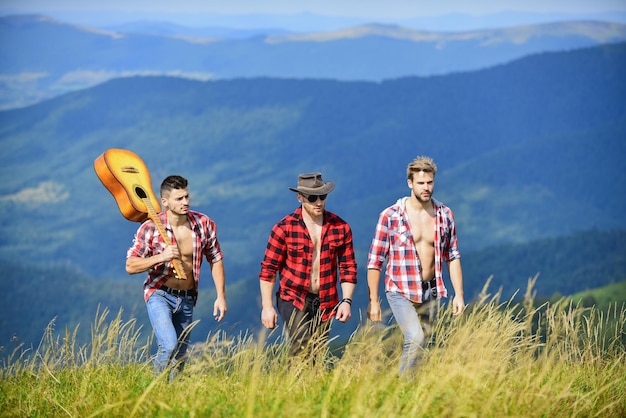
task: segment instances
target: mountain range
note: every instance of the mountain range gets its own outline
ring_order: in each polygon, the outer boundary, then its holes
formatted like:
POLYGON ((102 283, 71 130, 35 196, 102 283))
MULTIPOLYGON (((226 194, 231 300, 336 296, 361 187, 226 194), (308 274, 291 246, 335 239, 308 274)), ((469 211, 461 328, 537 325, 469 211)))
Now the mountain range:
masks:
POLYGON ((273 29, 263 33, 255 30, 237 31, 221 28, 205 31, 162 23, 118 25, 113 30, 66 23, 43 15, 21 15, 0 17, 0 86, 4 90, 0 100, 0 108, 6 109, 24 106, 67 92, 92 86, 113 78, 137 75, 168 75, 200 80, 264 77, 378 81, 407 76, 427 76, 482 69, 540 52, 558 51, 617 42, 626 40, 626 24, 612 21, 570 21, 465 31, 429 31, 395 25, 365 24, 327 31, 293 33, 282 29, 273 29))
MULTIPOLYGON (((216 222, 227 266, 230 327, 258 324, 258 270, 271 226, 296 207, 295 196, 287 188, 295 185, 299 172, 318 171, 338 185, 327 201, 327 208, 348 221, 353 228, 360 280, 354 309, 362 309, 366 294, 364 262, 379 211, 408 194, 405 169, 415 155, 431 155, 439 165, 435 196, 455 211, 466 278, 467 300, 474 298, 490 275, 507 296, 525 288, 527 279, 540 272, 538 288, 541 295, 566 294, 623 280, 626 275, 626 172, 623 161, 626 147, 626 43, 608 43, 597 46, 533 54, 478 70, 426 76, 411 76, 373 81, 261 77, 200 80, 154 75, 115 78, 93 86, 39 100, 36 104, 0 111, 0 211, 0 262, 6 272, 1 283, 14 292, 4 292, 2 336, 29 326, 15 319, 25 300, 29 303, 28 319, 40 329, 58 311, 70 322, 90 323, 98 302, 125 307, 128 315, 143 315, 140 292, 142 277, 125 275, 123 258, 138 225, 123 218, 112 197, 96 177, 92 163, 106 148, 131 149, 143 158, 150 170, 154 190, 166 175, 176 173, 189 178, 193 208, 209 214, 216 222)), ((210 273, 203 269, 203 304, 210 304, 210 273)), ((41 60, 42 72, 57 72, 49 61, 41 60)), ((64 48, 78 48, 70 35, 64 48)), ((14 47, 11 58, 23 51, 14 47)))
POLYGON ((157 185, 164 176, 176 171, 190 178, 195 205, 213 215, 222 227, 224 243, 239 264, 259 262, 269 228, 296 202, 287 188, 294 185, 298 172, 321 171, 338 185, 327 205, 352 223, 362 255, 379 211, 406 193, 405 165, 418 154, 432 155, 440 166, 436 196, 456 209, 463 244, 470 248, 521 242, 592 228, 624 228, 626 178, 621 157, 625 155, 626 43, 565 52, 540 54, 482 71, 425 78, 411 77, 381 82, 347 82, 323 80, 245 79, 202 82, 168 77, 139 77, 118 79, 25 108, 0 112, 1 175, 0 202, 4 213, 19 214, 2 223, 2 258, 9 260, 32 251, 40 262, 66 260, 98 275, 114 276, 124 272, 120 262, 136 225, 121 222, 113 201, 94 174, 92 163, 106 148, 129 148, 144 158, 157 185))

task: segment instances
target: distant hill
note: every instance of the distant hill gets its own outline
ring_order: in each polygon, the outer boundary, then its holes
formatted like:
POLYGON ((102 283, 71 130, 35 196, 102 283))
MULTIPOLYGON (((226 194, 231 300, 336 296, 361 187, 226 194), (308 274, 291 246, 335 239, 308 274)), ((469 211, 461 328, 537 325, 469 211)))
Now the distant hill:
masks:
POLYGON ((0 17, 0 86, 4 90, 0 100, 0 108, 8 109, 35 103, 62 93, 92 86, 112 78, 136 75, 169 75, 201 80, 253 77, 303 78, 378 81, 407 76, 425 76, 482 69, 540 52, 559 51, 617 42, 626 40, 626 24, 614 22, 584 21, 561 22, 457 32, 434 32, 392 25, 370 24, 347 27, 340 30, 294 34, 278 29, 268 29, 266 33, 251 30, 248 37, 222 29, 210 31, 187 31, 172 25, 158 24, 117 27, 115 31, 70 24, 45 16, 27 15, 0 17))
POLYGON ((580 302, 585 307, 593 306, 600 310, 614 309, 617 305, 617 310, 626 303, 626 282, 622 282, 620 283, 616 283, 600 288, 577 293, 572 298, 575 304, 580 302))

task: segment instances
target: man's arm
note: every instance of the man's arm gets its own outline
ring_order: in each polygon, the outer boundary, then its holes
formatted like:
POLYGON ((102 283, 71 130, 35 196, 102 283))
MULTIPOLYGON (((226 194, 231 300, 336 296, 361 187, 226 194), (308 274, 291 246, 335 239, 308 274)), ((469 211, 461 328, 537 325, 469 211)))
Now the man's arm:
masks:
POLYGON ((260 289, 262 304, 261 320, 263 325, 269 329, 273 329, 277 326, 278 316, 273 304, 273 293, 274 285, 277 279, 278 272, 284 264, 287 254, 286 233, 280 222, 275 224, 270 233, 259 275, 260 281, 260 289))
POLYGON ((382 313, 380 305, 379 292, 378 292, 381 273, 384 264, 384 260, 388 258, 390 250, 390 241, 389 237, 391 228, 388 215, 389 211, 385 210, 380 215, 374 232, 374 236, 371 243, 368 255, 367 270, 367 275, 369 299, 367 310, 367 315, 369 319, 375 322, 382 322, 382 313))
POLYGON ((262 312, 261 317, 262 323, 266 328, 270 329, 274 329, 277 324, 278 317, 273 305, 273 291, 275 280, 270 281, 266 280, 260 280, 260 290, 262 302, 262 312))
POLYGON ((367 310, 367 315, 369 319, 375 322, 380 322, 382 319, 382 312, 381 310, 378 289, 381 273, 381 271, 377 269, 372 269, 368 269, 367 278, 368 284, 369 300, 367 310))
POLYGON ((464 311, 465 307, 463 287, 463 281, 461 264, 460 257, 449 262, 448 263, 448 268, 450 276, 451 281, 454 289, 455 294, 452 303, 453 311, 453 315, 459 315, 464 311))
POLYGON ((163 252, 146 258, 140 257, 128 257, 126 261, 126 270, 128 274, 135 274, 145 272, 156 265, 167 262, 179 257, 178 247, 173 245, 171 246, 167 246, 163 252))
POLYGON ((351 306, 354 290, 357 284, 349 282, 342 282, 341 285, 342 296, 342 300, 349 299, 349 302, 347 301, 339 304, 336 313, 335 318, 341 322, 345 322, 349 320, 351 316, 351 306))
POLYGON ((226 297, 225 278, 225 272, 224 268, 223 259, 211 264, 211 269, 212 275, 216 290, 216 300, 214 304, 214 310, 213 314, 215 318, 218 322, 222 320, 226 313, 227 309, 226 297))

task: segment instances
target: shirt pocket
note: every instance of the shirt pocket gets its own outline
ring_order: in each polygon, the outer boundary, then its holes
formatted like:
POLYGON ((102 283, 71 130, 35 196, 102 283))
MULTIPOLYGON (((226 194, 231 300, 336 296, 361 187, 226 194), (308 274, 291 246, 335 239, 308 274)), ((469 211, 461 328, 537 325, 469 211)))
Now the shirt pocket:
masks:
POLYGON ((150 255, 159 254, 163 252, 166 248, 166 245, 164 240, 158 232, 156 232, 156 233, 152 235, 150 243, 150 255))
POLYGON ((391 245, 394 247, 407 247, 412 245, 412 239, 411 234, 409 229, 403 226, 400 226, 395 229, 391 230, 390 237, 391 245))
POLYGON ((293 242, 288 242, 287 246, 288 256, 291 258, 300 258, 304 257, 305 249, 305 245, 303 242, 291 241, 293 242))
POLYGON ((333 260, 338 254, 341 250, 343 243, 341 239, 331 239, 329 242, 328 248, 330 255, 330 256, 333 260))

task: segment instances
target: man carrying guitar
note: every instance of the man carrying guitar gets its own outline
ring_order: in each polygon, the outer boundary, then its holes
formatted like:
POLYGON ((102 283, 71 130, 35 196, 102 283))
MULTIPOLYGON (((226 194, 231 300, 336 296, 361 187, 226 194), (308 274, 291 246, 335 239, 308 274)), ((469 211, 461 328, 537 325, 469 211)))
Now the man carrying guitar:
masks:
POLYGON ((206 215, 189 209, 190 197, 187 189, 188 183, 182 176, 173 175, 164 179, 160 188, 161 203, 164 209, 158 216, 169 240, 165 239, 159 232, 158 225, 151 219, 146 220, 137 230, 132 245, 127 251, 126 270, 129 274, 149 272, 144 284, 144 296, 148 313, 158 345, 158 350, 154 361, 155 371, 158 374, 171 366, 170 381, 183 367, 190 336, 189 330, 184 329, 193 323, 193 308, 196 304, 202 258, 205 257, 210 264, 217 295, 213 315, 217 321, 221 321, 227 311, 223 257, 218 240, 214 221, 206 215), (183 272, 177 272, 174 265, 182 266, 183 272))

